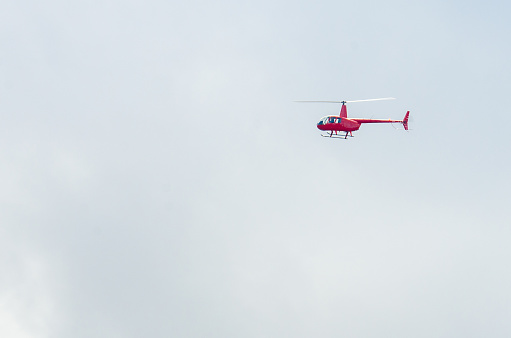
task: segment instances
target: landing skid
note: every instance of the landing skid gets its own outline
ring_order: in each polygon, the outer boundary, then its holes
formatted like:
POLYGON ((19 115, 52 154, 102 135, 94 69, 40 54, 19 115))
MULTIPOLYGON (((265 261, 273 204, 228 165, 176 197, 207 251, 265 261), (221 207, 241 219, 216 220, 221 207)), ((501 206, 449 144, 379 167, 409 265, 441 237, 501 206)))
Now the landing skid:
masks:
POLYGON ((321 134, 322 137, 332 138, 343 139, 347 139, 349 137, 355 137, 352 135, 348 135, 332 134, 334 135, 330 134, 321 134))

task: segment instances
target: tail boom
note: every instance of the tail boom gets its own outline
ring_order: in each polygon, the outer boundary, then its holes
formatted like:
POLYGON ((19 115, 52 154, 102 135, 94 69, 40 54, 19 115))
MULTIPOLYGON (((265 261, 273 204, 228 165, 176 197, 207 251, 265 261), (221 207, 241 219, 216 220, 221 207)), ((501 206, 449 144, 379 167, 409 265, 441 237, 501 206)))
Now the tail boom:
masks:
POLYGON ((402 123, 404 127, 405 130, 408 130, 409 111, 408 110, 403 120, 380 119, 374 119, 354 118, 350 118, 350 120, 352 120, 360 124, 367 123, 402 123))

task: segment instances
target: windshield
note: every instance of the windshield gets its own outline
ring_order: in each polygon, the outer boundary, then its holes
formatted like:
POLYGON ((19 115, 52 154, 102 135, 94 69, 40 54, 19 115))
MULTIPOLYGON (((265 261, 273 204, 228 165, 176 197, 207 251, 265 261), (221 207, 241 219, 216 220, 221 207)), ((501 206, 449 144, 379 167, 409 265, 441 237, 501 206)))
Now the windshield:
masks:
POLYGON ((341 123, 342 119, 338 117, 335 117, 331 116, 329 117, 325 117, 316 124, 321 125, 323 125, 333 123, 341 123))

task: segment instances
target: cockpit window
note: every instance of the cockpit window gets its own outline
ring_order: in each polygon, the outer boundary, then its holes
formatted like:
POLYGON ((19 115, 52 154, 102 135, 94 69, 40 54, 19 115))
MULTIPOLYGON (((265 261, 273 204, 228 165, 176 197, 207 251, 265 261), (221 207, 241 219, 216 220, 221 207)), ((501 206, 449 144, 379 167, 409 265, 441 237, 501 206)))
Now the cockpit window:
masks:
POLYGON ((324 124, 329 123, 341 123, 341 118, 335 117, 328 117, 323 120, 323 122, 324 124))

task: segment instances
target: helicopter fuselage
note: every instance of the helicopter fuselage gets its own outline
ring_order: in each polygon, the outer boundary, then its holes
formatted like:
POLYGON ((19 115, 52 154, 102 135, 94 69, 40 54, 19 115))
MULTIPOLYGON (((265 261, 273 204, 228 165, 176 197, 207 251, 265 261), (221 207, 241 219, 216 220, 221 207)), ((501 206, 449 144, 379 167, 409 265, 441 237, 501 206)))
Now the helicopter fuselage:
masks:
POLYGON ((317 124, 317 128, 323 131, 339 131, 350 132, 358 130, 360 127, 360 123, 351 119, 343 117, 336 116, 330 115, 332 116, 327 116, 321 119, 317 124))

